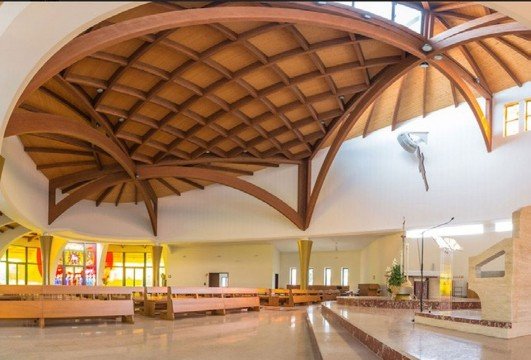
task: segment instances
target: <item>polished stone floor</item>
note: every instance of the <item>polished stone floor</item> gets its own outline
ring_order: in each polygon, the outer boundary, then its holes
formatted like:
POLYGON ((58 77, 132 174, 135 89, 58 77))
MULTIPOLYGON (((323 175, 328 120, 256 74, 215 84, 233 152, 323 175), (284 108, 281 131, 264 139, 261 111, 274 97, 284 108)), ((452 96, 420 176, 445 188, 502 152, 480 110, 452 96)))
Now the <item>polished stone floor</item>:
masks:
POLYGON ((167 358, 183 360, 188 359, 228 359, 232 360, 245 359, 297 359, 312 360, 314 357, 306 321, 306 309, 303 307, 295 310, 264 310, 257 312, 232 313, 225 316, 197 316, 180 318, 173 321, 146 318, 136 315, 134 324, 124 324, 112 321, 100 321, 54 324, 43 329, 33 326, 24 326, 19 323, 0 323, 0 359, 69 359, 113 359, 156 359, 167 358))
MULTIPOLYGON (((524 360, 531 359, 531 336, 520 337, 508 340, 450 330, 413 323, 414 311, 391 309, 362 307, 339 305, 334 302, 328 302, 324 304, 356 327, 394 349, 413 358, 436 360, 434 359, 469 360, 475 359, 482 360, 524 360)), ((474 311, 468 311, 469 315, 473 316, 474 311)))

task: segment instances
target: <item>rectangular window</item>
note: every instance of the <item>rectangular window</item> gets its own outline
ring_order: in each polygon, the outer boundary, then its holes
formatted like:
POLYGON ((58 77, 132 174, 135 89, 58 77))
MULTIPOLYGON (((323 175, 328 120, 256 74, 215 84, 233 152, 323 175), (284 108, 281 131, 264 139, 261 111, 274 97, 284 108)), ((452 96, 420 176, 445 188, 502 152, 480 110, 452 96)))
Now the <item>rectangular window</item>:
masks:
POLYGON ((331 285, 332 276, 332 272, 331 268, 327 267, 325 268, 324 269, 324 285, 331 285))
POLYGON ((349 284, 349 269, 344 267, 342 267, 341 270, 341 285, 344 286, 348 286, 349 284))
POLYGON ((403 25, 416 32, 421 33, 422 13, 418 10, 413 8, 406 5, 399 4, 395 4, 395 17, 393 20, 397 23, 403 25))
POLYGON ((531 131, 531 100, 526 100, 525 103, 525 107, 526 121, 525 125, 526 131, 531 131))
POLYGON ((314 283, 314 268, 309 268, 308 277, 308 285, 313 285, 314 283))
POLYGON ((392 20, 393 4, 391 1, 354 1, 354 7, 381 16, 390 20, 392 20))
POLYGON ((297 281, 297 269, 295 267, 291 267, 290 269, 289 276, 289 284, 292 285, 296 285, 297 281))
POLYGON ((511 136, 517 134, 519 131, 519 104, 517 103, 505 104, 504 125, 504 136, 511 136))

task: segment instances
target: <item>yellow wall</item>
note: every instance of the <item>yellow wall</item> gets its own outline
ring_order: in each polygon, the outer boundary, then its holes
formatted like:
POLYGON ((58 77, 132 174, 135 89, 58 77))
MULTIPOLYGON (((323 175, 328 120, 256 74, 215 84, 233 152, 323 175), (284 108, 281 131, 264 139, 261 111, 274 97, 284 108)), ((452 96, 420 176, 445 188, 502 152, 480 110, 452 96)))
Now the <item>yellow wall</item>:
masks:
POLYGON ((387 235, 377 239, 372 242, 360 252, 361 263, 360 274, 360 283, 377 283, 382 285, 386 283, 385 273, 385 269, 391 266, 394 257, 400 263, 400 253, 402 245, 401 233, 397 233, 395 234, 387 235))
POLYGON ((243 245, 216 245, 181 247, 170 247, 168 254, 168 285, 177 286, 208 286, 208 272, 229 272, 229 287, 271 287, 274 272, 273 267, 274 255, 277 250, 273 245, 243 245))
MULTIPOLYGON (((332 285, 340 285, 341 278, 340 271, 342 267, 349 268, 349 285, 351 289, 356 289, 359 282, 360 274, 360 251, 332 251, 330 252, 312 252, 310 259, 310 268, 314 268, 314 285, 320 285, 324 284, 324 268, 329 266, 332 270, 332 285)), ((289 283, 289 270, 291 266, 297 268, 297 276, 299 276, 300 266, 297 252, 285 252, 280 254, 280 281, 279 286, 283 288, 289 283)))

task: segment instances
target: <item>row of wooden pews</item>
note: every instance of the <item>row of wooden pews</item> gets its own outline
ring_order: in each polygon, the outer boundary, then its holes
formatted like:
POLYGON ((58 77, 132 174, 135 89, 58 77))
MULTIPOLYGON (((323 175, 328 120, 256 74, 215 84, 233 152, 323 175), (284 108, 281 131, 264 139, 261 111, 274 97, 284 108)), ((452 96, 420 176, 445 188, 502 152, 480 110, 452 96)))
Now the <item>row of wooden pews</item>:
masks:
POLYGON ((121 317, 123 322, 132 323, 136 308, 145 315, 150 316, 160 314, 167 319, 174 319, 174 315, 180 313, 203 312, 212 312, 218 314, 225 314, 227 310, 244 309, 256 311, 260 310, 260 304, 257 289, 235 288, 219 288, 149 287, 66 286, 30 286, 0 286, 0 319, 29 319, 38 320, 40 326, 44 327, 46 319, 94 318, 121 317))
POLYGON ((26 319, 39 320, 39 327, 44 327, 46 319, 88 318, 121 317, 122 322, 133 323, 134 309, 132 298, 132 288, 122 287, 88 286, 38 286, 34 285, 20 286, 8 286, 0 286, 0 319, 26 319))
POLYGON ((339 290, 311 290, 289 289, 258 289, 258 293, 261 305, 270 306, 287 306, 291 307, 300 304, 306 305, 331 300, 335 300, 339 294, 339 290))

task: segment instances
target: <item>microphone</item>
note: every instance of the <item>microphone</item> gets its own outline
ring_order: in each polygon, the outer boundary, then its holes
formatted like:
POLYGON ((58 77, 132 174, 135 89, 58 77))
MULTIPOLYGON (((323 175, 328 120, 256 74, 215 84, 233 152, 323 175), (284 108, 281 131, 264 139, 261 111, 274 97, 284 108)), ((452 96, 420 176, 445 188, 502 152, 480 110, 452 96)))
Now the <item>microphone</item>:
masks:
POLYGON ((428 231, 435 229, 448 224, 452 222, 455 218, 456 217, 452 217, 451 219, 445 222, 440 224, 427 229, 422 232, 421 234, 423 234, 428 231))

